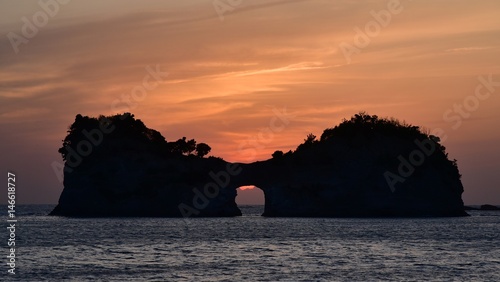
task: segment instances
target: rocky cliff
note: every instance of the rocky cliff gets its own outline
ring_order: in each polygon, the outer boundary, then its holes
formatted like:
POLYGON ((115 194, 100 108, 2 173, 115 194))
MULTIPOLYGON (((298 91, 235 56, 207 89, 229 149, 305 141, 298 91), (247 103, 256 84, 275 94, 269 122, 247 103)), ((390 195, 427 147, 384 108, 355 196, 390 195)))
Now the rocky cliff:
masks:
MULTIPOLYGON (((68 153, 77 152, 79 143, 91 134, 77 136, 61 148, 66 164, 63 193, 53 215, 90 216, 233 216, 241 214, 235 203, 236 188, 243 185, 256 185, 265 192, 265 216, 328 216, 332 217, 413 216, 466 216, 461 198, 463 190, 456 162, 449 160, 444 147, 439 144, 439 138, 422 132, 418 127, 361 113, 333 128, 325 130, 319 139, 311 135, 293 152, 283 153, 277 152, 272 159, 248 164, 231 164, 217 158, 205 158, 176 154, 160 134, 144 126, 137 132, 131 135, 129 126, 137 121, 131 117, 118 116, 95 119, 99 122, 87 127, 87 131, 115 126, 119 129, 108 133, 103 133, 102 142, 94 146, 93 152, 75 167, 68 153), (126 126, 120 123, 123 119, 130 119, 126 126)), ((81 127, 74 124, 69 136, 82 131, 81 127)), ((94 131, 94 138, 101 136, 94 131)))
POLYGON ((211 171, 220 171, 226 168, 227 163, 217 158, 204 158, 183 152, 190 153, 179 146, 179 142, 168 142, 158 132, 148 128, 131 114, 108 117, 91 118, 78 115, 71 127, 60 151, 65 161, 64 176, 64 188, 58 204, 51 214, 69 216, 152 216, 177 217, 185 215, 190 216, 234 216, 242 215, 234 200, 236 196, 236 189, 218 189, 217 196, 209 198, 203 195, 203 186, 211 182, 211 171))

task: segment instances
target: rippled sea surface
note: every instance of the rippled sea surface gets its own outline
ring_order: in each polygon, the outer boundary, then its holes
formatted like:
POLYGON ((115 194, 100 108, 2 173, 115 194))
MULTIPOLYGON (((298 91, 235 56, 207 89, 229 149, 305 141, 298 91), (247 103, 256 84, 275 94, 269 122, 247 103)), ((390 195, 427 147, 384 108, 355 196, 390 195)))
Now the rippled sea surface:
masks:
MULTIPOLYGON (((54 217, 45 216, 54 206, 20 206, 18 210, 18 220, 16 234, 16 275, 7 275, 7 266, 2 262, 4 272, 0 280, 27 281, 250 281, 420 281, 424 280, 441 281, 500 281, 500 212, 470 212, 472 216, 461 218, 423 218, 413 219, 403 218, 381 219, 297 218, 265 218, 260 216, 263 206, 242 206, 244 216, 232 218, 202 218, 185 220, 176 218, 103 218, 93 219, 54 217)), ((8 253, 5 241, 4 258, 8 253)), ((5 239, 9 234, 4 230, 5 239)))

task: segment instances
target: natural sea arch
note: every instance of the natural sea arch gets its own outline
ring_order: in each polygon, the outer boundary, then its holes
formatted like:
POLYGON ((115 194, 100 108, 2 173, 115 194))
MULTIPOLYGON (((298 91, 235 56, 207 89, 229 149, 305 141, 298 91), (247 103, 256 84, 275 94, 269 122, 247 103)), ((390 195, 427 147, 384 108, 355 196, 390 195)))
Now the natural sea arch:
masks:
POLYGON ((264 212, 265 200, 265 196, 264 191, 260 188, 254 185, 245 185, 237 188, 237 195, 235 201, 238 206, 242 212, 243 216, 246 213, 253 213, 257 212, 262 215, 264 212))

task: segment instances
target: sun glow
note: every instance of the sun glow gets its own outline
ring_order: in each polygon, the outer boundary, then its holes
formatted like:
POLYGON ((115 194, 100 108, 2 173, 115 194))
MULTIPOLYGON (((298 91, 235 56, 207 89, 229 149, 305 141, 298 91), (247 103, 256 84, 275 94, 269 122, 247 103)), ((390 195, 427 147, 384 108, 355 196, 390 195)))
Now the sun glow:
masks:
POLYGON ((238 188, 243 191, 246 190, 251 190, 256 188, 256 186, 250 185, 246 186, 242 186, 238 188))

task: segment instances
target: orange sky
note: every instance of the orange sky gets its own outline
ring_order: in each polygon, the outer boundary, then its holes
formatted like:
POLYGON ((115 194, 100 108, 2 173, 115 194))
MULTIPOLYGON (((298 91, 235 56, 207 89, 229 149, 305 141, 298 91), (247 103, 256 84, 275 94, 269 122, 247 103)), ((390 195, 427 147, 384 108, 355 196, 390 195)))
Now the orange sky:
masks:
POLYGON ((500 132, 497 122, 500 118, 500 86, 495 86, 489 97, 479 101, 455 129, 457 114, 452 112, 446 120, 443 116, 456 105, 471 101, 481 76, 500 82, 500 1, 416 1, 404 0, 366 1, 344 0, 278 1, 242 0, 240 5, 226 6, 239 1, 219 0, 227 9, 220 18, 212 1, 101 1, 72 1, 63 5, 52 0, 51 16, 35 1, 0 1, 0 147, 2 171, 14 170, 19 176, 19 201, 26 203, 56 203, 63 187, 51 167, 52 162, 62 160, 57 150, 76 114, 95 116, 101 114, 111 115, 127 108, 150 127, 158 130, 170 141, 185 136, 212 145, 212 154, 230 161, 250 161, 268 159, 274 150, 293 150, 311 132, 319 136, 323 130, 360 111, 381 116, 391 116, 431 129, 442 128, 448 137, 445 143, 451 158, 457 158, 466 191, 463 198, 468 204, 487 203, 500 204, 500 181, 497 176, 500 163, 500 132), (368 37, 370 42, 347 60, 339 46, 346 43, 356 47, 356 26, 363 31, 381 10, 390 14, 390 22, 368 37), (149 65, 169 75, 128 108, 115 102, 131 95, 133 89, 142 85, 149 65), (12 47, 12 33, 23 36, 24 19, 42 21, 44 12, 48 20, 27 42, 12 47), (289 114, 289 124, 271 136, 258 135, 269 131, 275 112, 284 110, 289 114))

